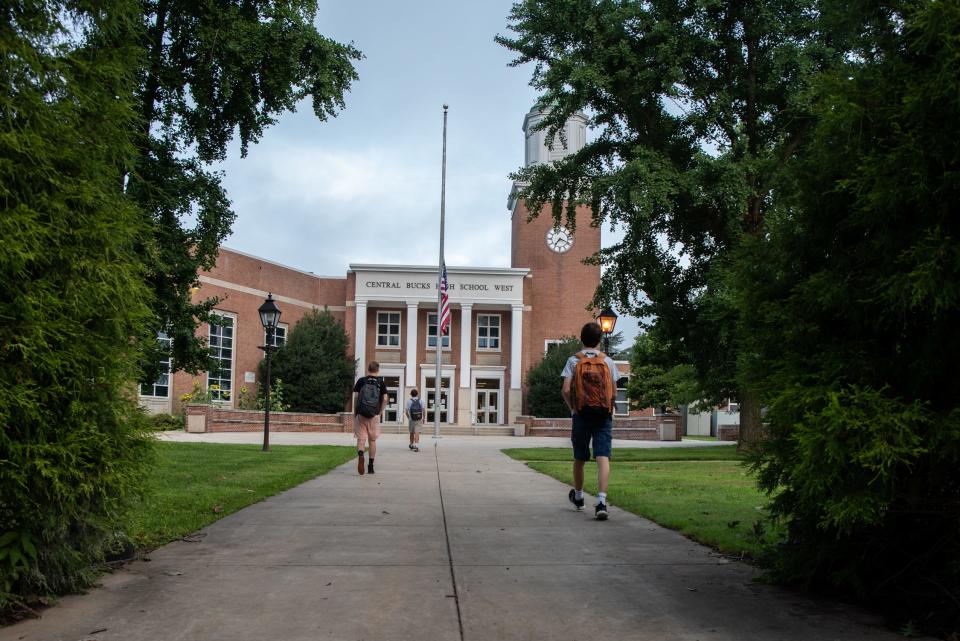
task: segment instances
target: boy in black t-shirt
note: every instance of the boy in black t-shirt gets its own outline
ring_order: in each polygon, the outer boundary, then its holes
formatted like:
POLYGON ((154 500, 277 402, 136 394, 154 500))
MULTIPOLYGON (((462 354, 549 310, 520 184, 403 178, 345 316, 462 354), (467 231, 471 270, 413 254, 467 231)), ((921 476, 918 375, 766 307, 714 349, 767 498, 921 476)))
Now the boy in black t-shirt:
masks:
POLYGON ((369 440, 369 459, 365 472, 374 474, 374 461, 376 454, 376 440, 380 434, 380 417, 387 402, 388 392, 385 382, 379 375, 379 364, 375 361, 371 361, 367 368, 367 375, 357 380, 354 389, 354 405, 356 416, 354 434, 357 439, 358 461, 358 474, 363 475, 365 471, 364 465, 364 451, 367 440, 369 440))

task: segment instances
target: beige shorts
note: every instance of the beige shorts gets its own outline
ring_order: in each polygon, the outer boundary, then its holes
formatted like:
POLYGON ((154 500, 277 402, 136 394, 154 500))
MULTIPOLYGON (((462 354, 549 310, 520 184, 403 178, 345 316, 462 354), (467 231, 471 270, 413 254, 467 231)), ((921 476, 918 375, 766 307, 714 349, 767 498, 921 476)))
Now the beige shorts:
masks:
POLYGON ((420 433, 423 425, 423 419, 417 421, 411 420, 409 422, 409 433, 413 434, 414 433, 420 433))
POLYGON ((357 439, 368 440, 376 440, 380 435, 380 419, 379 415, 372 417, 365 417, 358 414, 355 422, 354 435, 357 439))

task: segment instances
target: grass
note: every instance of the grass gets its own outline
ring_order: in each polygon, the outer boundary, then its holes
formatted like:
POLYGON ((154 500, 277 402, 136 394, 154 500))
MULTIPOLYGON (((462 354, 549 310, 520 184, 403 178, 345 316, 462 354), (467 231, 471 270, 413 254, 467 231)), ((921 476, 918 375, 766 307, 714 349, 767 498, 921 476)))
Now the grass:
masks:
MULTIPOLYGON (((616 463, 627 462, 672 461, 737 461, 742 459, 741 455, 737 453, 735 443, 728 446, 659 448, 622 448, 613 450, 612 460, 616 463)), ((572 448, 516 448, 502 450, 506 454, 515 459, 525 461, 561 461, 568 462, 572 460, 572 448)))
MULTIPOLYGON (((782 536, 779 528, 768 521, 765 507, 767 499, 756 487, 755 482, 741 462, 734 447, 704 448, 622 449, 614 451, 608 493, 609 503, 647 518, 727 554, 758 559, 771 543, 782 536)), ((572 485, 571 450, 556 448, 526 448, 521 450, 504 450, 513 458, 526 461, 528 467, 572 485), (565 454, 561 463, 559 452, 565 454)), ((596 494, 596 464, 590 461, 585 470, 586 492, 596 494)))
POLYGON ((714 436, 696 435, 685 435, 681 438, 684 440, 709 441, 718 441, 718 437, 714 436))
POLYGON ((146 481, 147 491, 145 497, 128 516, 125 527, 134 544, 140 549, 151 549, 182 537, 242 508, 320 475, 349 460, 356 455, 355 448, 339 446, 275 446, 266 454, 256 445, 157 442, 158 460, 146 481))

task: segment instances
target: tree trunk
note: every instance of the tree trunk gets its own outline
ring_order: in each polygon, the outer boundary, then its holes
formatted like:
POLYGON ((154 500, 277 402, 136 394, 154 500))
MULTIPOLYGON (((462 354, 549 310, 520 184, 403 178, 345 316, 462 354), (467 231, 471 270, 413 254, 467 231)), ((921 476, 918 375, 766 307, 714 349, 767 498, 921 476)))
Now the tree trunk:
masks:
POLYGON ((738 451, 743 452, 753 449, 762 439, 762 422, 759 396, 753 390, 742 389, 739 394, 740 416, 738 451))

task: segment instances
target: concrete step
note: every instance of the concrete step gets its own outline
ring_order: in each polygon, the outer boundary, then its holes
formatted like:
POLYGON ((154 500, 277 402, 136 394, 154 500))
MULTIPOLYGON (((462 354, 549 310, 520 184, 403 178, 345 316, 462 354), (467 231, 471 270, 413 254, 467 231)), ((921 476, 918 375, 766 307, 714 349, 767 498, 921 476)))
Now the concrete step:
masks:
MULTIPOLYGON (((464 425, 440 425, 440 432, 441 436, 445 435, 454 436, 514 436, 514 428, 510 426, 486 426, 464 425)), ((381 432, 391 434, 407 434, 409 430, 406 425, 387 425, 381 424, 381 432)), ((434 435, 434 425, 425 425, 421 432, 421 438, 434 435)))

